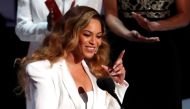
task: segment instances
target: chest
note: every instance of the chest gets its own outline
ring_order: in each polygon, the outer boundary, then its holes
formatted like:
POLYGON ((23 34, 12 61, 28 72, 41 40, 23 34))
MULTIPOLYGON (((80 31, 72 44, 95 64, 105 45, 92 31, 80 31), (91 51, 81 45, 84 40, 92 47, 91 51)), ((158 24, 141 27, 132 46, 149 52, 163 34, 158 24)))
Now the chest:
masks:
POLYGON ((90 77, 89 76, 82 66, 76 66, 75 68, 68 66, 69 71, 73 80, 74 81, 77 88, 78 89, 83 88, 81 89, 85 89, 83 90, 87 92, 89 91, 92 91, 93 89, 93 88, 90 77))

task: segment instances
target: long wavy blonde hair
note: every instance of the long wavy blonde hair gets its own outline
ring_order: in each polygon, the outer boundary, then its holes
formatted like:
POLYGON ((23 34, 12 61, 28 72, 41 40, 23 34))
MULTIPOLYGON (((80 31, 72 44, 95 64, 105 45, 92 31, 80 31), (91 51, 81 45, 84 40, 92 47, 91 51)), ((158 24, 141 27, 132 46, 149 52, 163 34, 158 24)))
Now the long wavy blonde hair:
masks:
POLYGON ((38 50, 34 52, 32 56, 23 58, 20 63, 20 69, 18 73, 18 79, 19 85, 21 88, 23 92, 27 84, 26 83, 26 72, 25 72, 27 64, 35 61, 42 60, 49 60, 51 64, 55 63, 61 57, 65 58, 71 52, 76 49, 79 43, 79 32, 86 27, 91 19, 96 19, 100 21, 101 23, 102 31, 104 35, 102 39, 102 43, 99 48, 97 52, 94 56, 93 58, 85 60, 89 66, 90 69, 93 75, 97 77, 107 76, 108 75, 105 71, 101 69, 101 65, 107 65, 109 62, 110 47, 107 41, 105 34, 106 30, 105 29, 105 25, 97 11, 89 7, 85 6, 77 6, 75 7, 70 9, 55 25, 52 31, 44 40, 42 45, 38 50))

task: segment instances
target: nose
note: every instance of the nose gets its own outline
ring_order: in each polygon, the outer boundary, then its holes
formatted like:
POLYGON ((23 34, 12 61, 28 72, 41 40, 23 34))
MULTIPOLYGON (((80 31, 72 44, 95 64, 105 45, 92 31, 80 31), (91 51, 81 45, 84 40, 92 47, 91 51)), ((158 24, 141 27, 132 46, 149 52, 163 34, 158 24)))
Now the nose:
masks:
POLYGON ((96 37, 94 36, 90 38, 90 42, 91 44, 95 44, 96 40, 96 37))

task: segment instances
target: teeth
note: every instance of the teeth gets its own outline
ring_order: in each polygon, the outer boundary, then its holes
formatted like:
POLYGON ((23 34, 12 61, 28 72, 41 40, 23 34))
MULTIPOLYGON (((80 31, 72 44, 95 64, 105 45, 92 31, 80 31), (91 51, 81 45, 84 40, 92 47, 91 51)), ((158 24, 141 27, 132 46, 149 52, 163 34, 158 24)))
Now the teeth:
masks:
POLYGON ((95 47, 87 47, 87 49, 91 51, 95 50, 95 47))

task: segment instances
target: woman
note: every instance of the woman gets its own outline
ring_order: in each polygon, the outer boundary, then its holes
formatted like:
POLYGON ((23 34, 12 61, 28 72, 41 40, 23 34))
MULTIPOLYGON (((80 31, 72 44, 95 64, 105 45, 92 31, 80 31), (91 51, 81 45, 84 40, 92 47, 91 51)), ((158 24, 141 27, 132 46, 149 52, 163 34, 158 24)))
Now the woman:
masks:
POLYGON ((125 76, 125 69, 122 63, 122 58, 124 54, 124 50, 120 55, 115 63, 113 67, 106 66, 109 61, 109 46, 106 40, 104 24, 101 20, 100 16, 97 11, 91 8, 83 6, 76 6, 78 7, 71 8, 58 22, 55 26, 50 34, 44 41, 42 47, 37 50, 31 57, 26 57, 22 62, 21 69, 19 75, 20 84, 25 92, 26 93, 27 109, 118 109, 121 107, 117 102, 111 95, 104 91, 99 88, 96 83, 96 79, 102 77, 106 77, 110 76, 115 81, 116 87, 116 92, 119 97, 119 100, 122 101, 126 90, 129 84, 124 80, 125 76))

